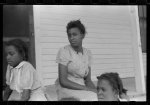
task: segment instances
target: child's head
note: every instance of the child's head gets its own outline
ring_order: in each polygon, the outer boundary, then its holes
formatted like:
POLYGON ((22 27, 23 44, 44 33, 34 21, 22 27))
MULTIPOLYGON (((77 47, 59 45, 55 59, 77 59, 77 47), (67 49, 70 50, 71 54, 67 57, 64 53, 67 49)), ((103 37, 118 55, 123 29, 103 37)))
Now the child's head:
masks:
POLYGON ((127 90, 123 88, 123 85, 121 80, 118 74, 119 73, 104 73, 106 74, 102 74, 102 75, 97 77, 98 81, 97 85, 98 95, 98 99, 101 101, 116 101, 119 99, 117 98, 121 96, 121 94, 126 94, 126 92, 127 90))
POLYGON ((13 66, 13 67, 17 66, 20 62, 24 60, 27 61, 28 59, 28 49, 24 41, 23 41, 19 39, 14 39, 12 40, 11 40, 5 43, 5 49, 7 56, 6 54, 6 59, 9 65, 13 66))

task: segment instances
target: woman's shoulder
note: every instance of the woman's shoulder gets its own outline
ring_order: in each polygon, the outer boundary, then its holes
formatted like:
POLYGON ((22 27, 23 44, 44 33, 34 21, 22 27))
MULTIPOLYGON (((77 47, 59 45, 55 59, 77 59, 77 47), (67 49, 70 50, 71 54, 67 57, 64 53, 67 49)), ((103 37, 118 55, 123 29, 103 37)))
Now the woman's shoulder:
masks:
POLYGON ((58 50, 61 52, 67 52, 71 50, 71 46, 70 45, 66 45, 62 47, 58 50))
POLYGON ((71 49, 71 45, 66 45, 62 47, 62 49, 67 50, 71 49))
POLYGON ((83 47, 83 51, 89 55, 91 55, 91 50, 87 48, 83 47))

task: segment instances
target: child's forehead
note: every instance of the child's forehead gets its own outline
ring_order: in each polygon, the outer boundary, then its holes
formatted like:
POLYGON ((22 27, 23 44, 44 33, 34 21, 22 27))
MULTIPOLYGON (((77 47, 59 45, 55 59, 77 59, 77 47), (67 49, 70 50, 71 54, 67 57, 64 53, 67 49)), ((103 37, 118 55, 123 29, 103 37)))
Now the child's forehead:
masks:
POLYGON ((99 82, 96 84, 101 85, 110 85, 110 81, 106 79, 102 79, 97 81, 99 82))
POLYGON ((112 89, 112 86, 108 80, 103 79, 103 80, 98 81, 97 88, 103 88, 108 89, 112 89))
POLYGON ((9 45, 5 47, 6 52, 7 50, 10 51, 17 51, 17 47, 13 45, 9 45))

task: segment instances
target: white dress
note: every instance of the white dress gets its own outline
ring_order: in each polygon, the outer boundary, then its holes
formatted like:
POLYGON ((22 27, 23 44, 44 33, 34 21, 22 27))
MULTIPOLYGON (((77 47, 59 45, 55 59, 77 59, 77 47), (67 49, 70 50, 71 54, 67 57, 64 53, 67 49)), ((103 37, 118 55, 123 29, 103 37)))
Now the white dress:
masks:
MULTIPOLYGON (((83 53, 84 54, 80 53, 77 54, 71 46, 72 45, 68 45, 60 49, 57 55, 56 62, 66 66, 68 67, 68 77, 67 77, 69 80, 82 85, 85 85, 84 81, 84 77, 87 76, 88 72, 89 72, 89 68, 87 67, 91 67, 91 52, 85 48, 83 48, 83 53)), ((58 99, 59 101, 62 97, 63 98, 73 97, 80 100, 81 101, 98 101, 97 94, 91 91, 79 90, 75 90, 62 87, 59 82, 59 79, 57 79, 55 83, 56 84, 57 96, 58 94, 58 99)))
POLYGON ((9 65, 7 66, 6 79, 6 84, 9 85, 11 90, 13 90, 8 100, 9 101, 14 100, 19 101, 21 99, 22 93, 24 89, 30 89, 31 91, 30 97, 29 101, 45 101, 47 100, 45 96, 43 90, 42 92, 41 84, 39 80, 39 78, 37 72, 34 68, 29 62, 23 61, 19 64, 19 65, 13 68, 13 67, 9 65))

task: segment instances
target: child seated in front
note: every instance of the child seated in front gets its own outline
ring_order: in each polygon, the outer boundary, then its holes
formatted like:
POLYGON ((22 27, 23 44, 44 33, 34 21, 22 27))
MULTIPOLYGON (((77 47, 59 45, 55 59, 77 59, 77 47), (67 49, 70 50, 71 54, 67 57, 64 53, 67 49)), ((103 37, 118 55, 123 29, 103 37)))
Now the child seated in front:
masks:
POLYGON ((97 77, 98 81, 97 85, 97 89, 98 93, 97 92, 98 98, 98 100, 101 101, 129 101, 129 98, 126 93, 127 91, 127 90, 123 88, 123 84, 120 78, 118 73, 105 73, 97 77))
POLYGON ((39 78, 37 72, 34 68, 28 61, 28 50, 26 44, 22 40, 18 39, 15 39, 7 42, 5 47, 6 55, 6 59, 8 64, 6 74, 6 82, 7 86, 4 91, 3 100, 6 101, 45 101, 47 100, 45 96, 43 90, 42 92, 41 84, 39 80, 39 78))

